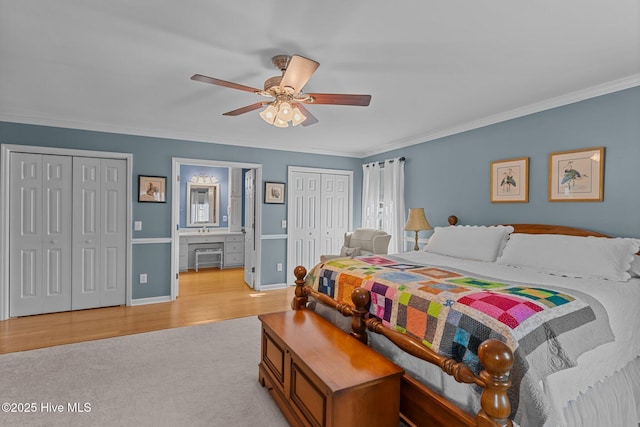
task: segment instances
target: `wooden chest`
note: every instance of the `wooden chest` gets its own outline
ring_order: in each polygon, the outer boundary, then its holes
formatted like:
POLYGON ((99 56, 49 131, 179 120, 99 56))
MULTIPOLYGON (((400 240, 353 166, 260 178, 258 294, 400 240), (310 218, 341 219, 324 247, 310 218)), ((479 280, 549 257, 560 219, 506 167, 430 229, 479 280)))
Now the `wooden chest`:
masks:
POLYGON ((317 314, 308 310, 293 310, 284 312, 259 315, 262 325, 262 352, 259 367, 259 381, 267 388, 289 422, 292 426, 320 426, 335 427, 364 425, 377 426, 397 426, 399 421, 400 382, 403 374, 402 369, 357 340, 336 327, 317 314))

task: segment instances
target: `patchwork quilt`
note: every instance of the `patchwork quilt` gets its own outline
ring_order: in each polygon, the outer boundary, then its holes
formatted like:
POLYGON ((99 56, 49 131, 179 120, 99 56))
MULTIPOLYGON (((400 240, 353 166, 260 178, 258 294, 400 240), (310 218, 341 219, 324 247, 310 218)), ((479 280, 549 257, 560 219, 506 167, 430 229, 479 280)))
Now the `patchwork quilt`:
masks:
POLYGON ((514 420, 520 424, 525 412, 518 411, 519 401, 526 398, 530 403, 525 417, 544 423, 544 398, 539 387, 539 381, 553 372, 574 366, 578 354, 613 339, 604 310, 594 310, 595 300, 579 292, 528 284, 502 281, 446 267, 408 263, 398 256, 376 256, 335 259, 318 265, 307 275, 307 284, 341 302, 352 304, 351 293, 356 287, 364 287, 371 292, 369 315, 378 318, 385 326, 419 339, 426 346, 440 354, 465 363, 477 374, 482 370, 477 354, 479 345, 488 338, 495 338, 507 344, 514 353, 514 365, 511 375, 513 384, 510 396, 514 420), (564 348, 575 343, 577 348, 564 348), (536 408, 536 414, 530 413, 532 407, 536 408), (569 339, 561 338, 564 333, 569 339))

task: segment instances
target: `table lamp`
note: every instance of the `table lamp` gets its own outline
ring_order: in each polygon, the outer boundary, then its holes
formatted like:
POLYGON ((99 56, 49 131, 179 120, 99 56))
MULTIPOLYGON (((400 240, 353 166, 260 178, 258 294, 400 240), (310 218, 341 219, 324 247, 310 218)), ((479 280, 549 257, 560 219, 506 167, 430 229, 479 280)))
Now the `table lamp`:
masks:
POLYGON ((417 251, 419 250, 418 241, 418 232, 424 230, 431 230, 432 228, 425 216, 424 208, 410 208, 408 218, 406 224, 404 228, 405 231, 415 231, 415 241, 414 250, 417 251))

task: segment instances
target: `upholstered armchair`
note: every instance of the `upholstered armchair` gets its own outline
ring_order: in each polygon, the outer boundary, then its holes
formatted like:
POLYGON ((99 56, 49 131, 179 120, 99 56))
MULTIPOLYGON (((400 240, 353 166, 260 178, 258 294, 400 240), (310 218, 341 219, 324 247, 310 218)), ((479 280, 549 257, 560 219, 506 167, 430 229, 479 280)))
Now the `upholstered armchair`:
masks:
POLYGON ((380 230, 364 228, 359 228, 354 231, 345 233, 344 238, 344 243, 340 254, 330 255, 321 255, 321 262, 325 262, 331 259, 354 256, 378 254, 387 254, 391 236, 385 232, 380 230))

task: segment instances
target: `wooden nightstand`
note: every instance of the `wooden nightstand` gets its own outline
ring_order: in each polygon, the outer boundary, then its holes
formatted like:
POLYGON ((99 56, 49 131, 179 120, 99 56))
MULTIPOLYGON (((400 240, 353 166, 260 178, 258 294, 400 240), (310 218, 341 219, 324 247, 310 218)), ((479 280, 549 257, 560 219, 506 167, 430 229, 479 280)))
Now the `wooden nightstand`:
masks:
POLYGON ((262 323, 262 353, 259 368, 259 382, 267 388, 289 422, 292 426, 321 426, 334 427, 368 425, 383 426, 397 426, 399 422, 400 379, 405 371, 310 310, 292 310, 284 312, 267 314, 258 316, 262 323))

